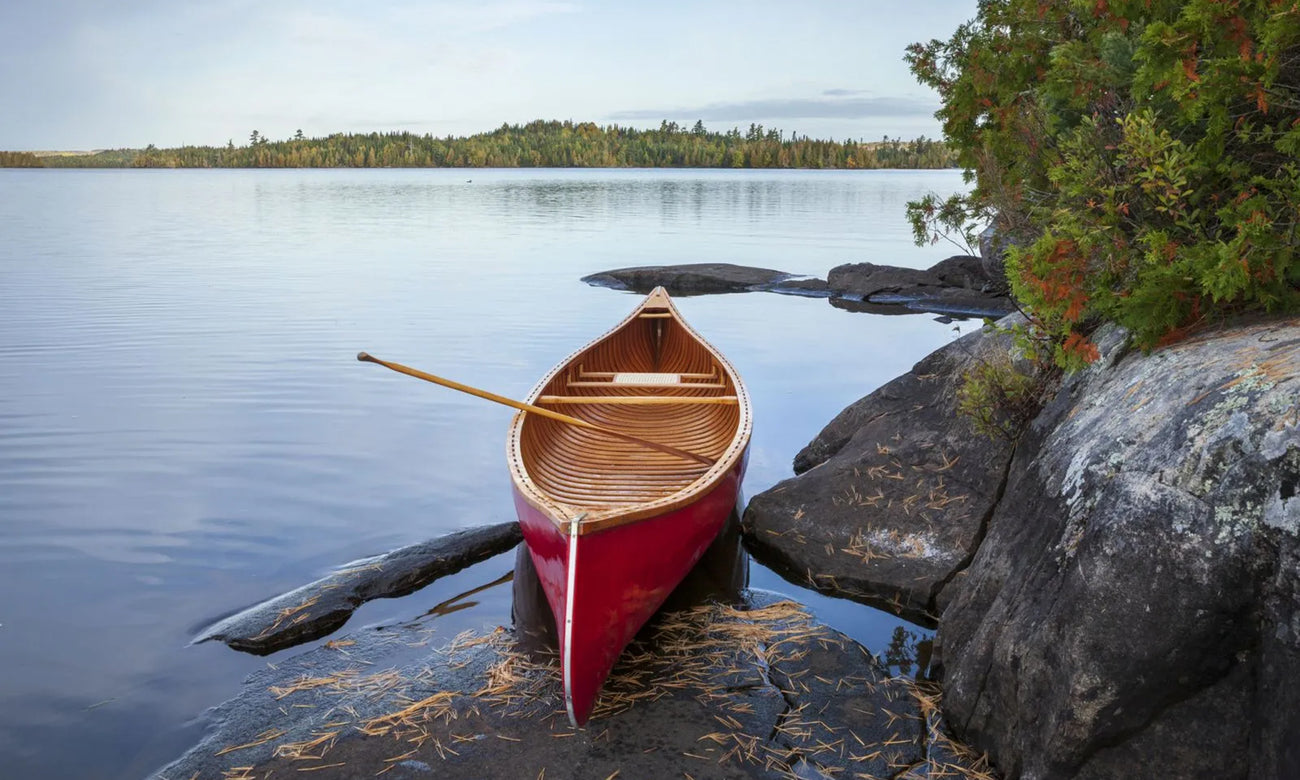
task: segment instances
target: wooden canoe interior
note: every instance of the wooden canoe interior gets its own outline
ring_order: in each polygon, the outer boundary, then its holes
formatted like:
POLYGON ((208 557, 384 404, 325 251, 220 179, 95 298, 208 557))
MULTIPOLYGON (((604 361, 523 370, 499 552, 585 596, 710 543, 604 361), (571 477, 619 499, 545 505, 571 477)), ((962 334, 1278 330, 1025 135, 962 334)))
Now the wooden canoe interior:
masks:
MULTIPOLYGON (((535 392, 534 403, 621 432, 719 460, 731 451, 743 424, 747 440, 749 410, 743 387, 738 388, 732 370, 681 321, 666 295, 652 294, 632 316, 613 332, 574 356, 535 392)), ((518 438, 523 477, 551 501, 575 513, 603 514, 667 498, 688 488, 711 469, 707 465, 608 436, 600 432, 533 415, 524 415, 518 438)))

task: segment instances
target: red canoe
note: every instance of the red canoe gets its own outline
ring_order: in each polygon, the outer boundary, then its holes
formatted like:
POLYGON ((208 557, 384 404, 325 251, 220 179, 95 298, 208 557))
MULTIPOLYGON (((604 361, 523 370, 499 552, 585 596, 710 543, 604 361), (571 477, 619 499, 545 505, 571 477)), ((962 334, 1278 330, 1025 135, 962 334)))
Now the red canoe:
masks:
POLYGON ((658 287, 624 321, 550 370, 530 395, 527 402, 576 417, 605 430, 579 427, 532 414, 515 415, 506 446, 520 525, 557 625, 566 707, 575 727, 587 722, 600 689, 625 646, 696 563, 719 532, 736 503, 751 431, 751 406, 743 384, 730 363, 683 321, 666 292, 658 287), (611 429, 634 439, 612 436, 611 429))

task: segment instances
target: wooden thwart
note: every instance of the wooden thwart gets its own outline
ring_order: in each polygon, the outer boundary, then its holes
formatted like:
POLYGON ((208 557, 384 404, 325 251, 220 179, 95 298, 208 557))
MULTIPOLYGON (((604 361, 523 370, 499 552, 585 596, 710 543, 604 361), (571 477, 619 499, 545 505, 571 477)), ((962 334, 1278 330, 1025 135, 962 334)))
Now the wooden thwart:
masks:
POLYGON ((600 381, 572 381, 567 384, 571 387, 591 388, 604 387, 647 388, 654 388, 667 386, 687 388, 718 389, 724 389, 728 386, 723 383, 684 383, 668 385, 662 382, 630 382, 600 381))
MULTIPOLYGON (((578 372, 578 378, 582 380, 605 379, 614 379, 618 374, 628 372, 600 371, 588 371, 580 364, 578 372)), ((717 370, 706 372, 682 372, 674 374, 681 380, 694 379, 713 379, 718 376, 717 370)))
POLYGON ((637 405, 673 404, 738 404, 738 397, 733 395, 706 397, 672 396, 578 396, 544 395, 537 398, 537 403, 570 404, 614 404, 637 405))

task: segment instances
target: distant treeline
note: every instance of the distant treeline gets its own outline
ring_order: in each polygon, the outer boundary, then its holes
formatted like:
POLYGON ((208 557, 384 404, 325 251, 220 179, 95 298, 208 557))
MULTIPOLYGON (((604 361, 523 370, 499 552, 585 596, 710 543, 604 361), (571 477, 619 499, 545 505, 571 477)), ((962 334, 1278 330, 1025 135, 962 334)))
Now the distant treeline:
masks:
POLYGON ((955 159, 943 143, 922 137, 911 141, 885 138, 880 141, 823 141, 752 124, 745 133, 736 128, 723 133, 708 131, 700 121, 690 128, 666 121, 655 131, 566 121, 535 121, 525 125, 505 125, 493 131, 466 137, 438 137, 408 133, 334 134, 324 138, 305 138, 300 131, 289 140, 273 141, 253 130, 247 145, 203 146, 111 150, 79 155, 39 156, 35 164, 53 167, 273 168, 394 167, 561 167, 798 168, 821 169, 932 168, 954 167, 955 159))
POLYGON ((12 152, 0 151, 0 167, 16 168, 25 167, 45 167, 41 158, 30 152, 12 152))

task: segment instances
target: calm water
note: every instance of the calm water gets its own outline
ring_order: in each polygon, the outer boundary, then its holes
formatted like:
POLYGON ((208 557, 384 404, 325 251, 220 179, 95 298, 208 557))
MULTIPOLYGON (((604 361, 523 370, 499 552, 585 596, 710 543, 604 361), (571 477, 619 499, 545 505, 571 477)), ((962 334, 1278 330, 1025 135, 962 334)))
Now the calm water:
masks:
MULTIPOLYGON (((509 395, 522 396, 548 367, 630 310, 635 297, 579 283, 580 276, 612 267, 670 262, 733 262, 819 275, 843 261, 872 261, 923 268, 944 257, 944 249, 912 247, 902 204, 930 189, 946 194, 963 186, 954 172, 497 171, 0 171, 0 700, 0 777, 139 778, 179 754, 199 736, 202 710, 234 695, 246 673, 267 662, 215 644, 186 646, 195 631, 220 616, 305 583, 348 561, 464 527, 514 518, 502 448, 510 411, 354 362, 361 349, 509 395)), ((927 315, 885 317, 836 311, 823 300, 750 294, 681 299, 682 313, 739 367, 754 398, 756 424, 745 491, 751 495, 790 475, 789 460, 836 412, 957 335, 927 315)), ((370 603, 357 612, 347 628, 421 615, 432 605, 509 572, 514 556, 506 554, 404 598, 370 603)), ((787 592, 811 603, 824 619, 881 652, 898 621, 870 609, 809 594, 754 565, 750 584, 787 592)), ((444 636, 510 622, 510 585, 476 595, 477 606, 440 619, 444 636)))

